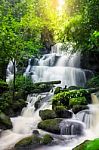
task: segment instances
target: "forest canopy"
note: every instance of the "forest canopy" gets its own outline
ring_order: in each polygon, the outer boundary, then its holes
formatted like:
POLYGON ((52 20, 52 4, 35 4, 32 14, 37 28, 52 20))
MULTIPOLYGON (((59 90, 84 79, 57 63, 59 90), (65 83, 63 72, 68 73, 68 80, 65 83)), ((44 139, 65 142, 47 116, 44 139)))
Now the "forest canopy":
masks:
POLYGON ((61 42, 65 43, 68 41, 74 43, 77 48, 75 49, 84 52, 95 51, 99 51, 99 1, 97 0, 29 0, 31 1, 25 0, 1 0, 0 3, 0 46, 1 56, 2 58, 11 59, 11 61, 14 57, 17 61, 20 57, 23 57, 24 55, 37 54, 39 49, 43 48, 46 44, 48 42, 52 43, 61 42))

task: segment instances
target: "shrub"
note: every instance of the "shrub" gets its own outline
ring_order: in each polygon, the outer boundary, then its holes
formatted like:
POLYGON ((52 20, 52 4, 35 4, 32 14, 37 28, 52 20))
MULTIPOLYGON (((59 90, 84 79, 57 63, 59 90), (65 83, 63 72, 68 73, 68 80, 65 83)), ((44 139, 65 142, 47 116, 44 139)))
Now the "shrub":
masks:
POLYGON ((87 102, 85 97, 79 97, 75 98, 71 98, 69 102, 69 104, 72 108, 74 105, 86 105, 87 103, 87 102))
POLYGON ((89 94, 89 91, 85 89, 82 89, 78 90, 73 90, 65 92, 62 92, 55 95, 52 99, 52 106, 53 110, 56 106, 64 106, 68 108, 69 106, 69 99, 74 98, 86 96, 89 94))
POLYGON ((93 88, 98 87, 99 87, 99 75, 92 77, 89 81, 88 79, 87 86, 90 87, 95 87, 93 88))
POLYGON ((0 94, 1 94, 6 91, 8 90, 8 84, 4 81, 0 79, 0 94))

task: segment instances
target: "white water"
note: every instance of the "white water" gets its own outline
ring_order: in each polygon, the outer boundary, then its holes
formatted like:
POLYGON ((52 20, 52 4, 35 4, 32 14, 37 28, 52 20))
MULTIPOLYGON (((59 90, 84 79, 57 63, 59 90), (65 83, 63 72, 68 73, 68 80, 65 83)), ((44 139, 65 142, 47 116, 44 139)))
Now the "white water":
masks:
MULTIPOLYGON (((31 77, 33 81, 34 82, 44 82, 50 81, 61 80, 61 86, 64 87, 66 86, 64 85, 71 86, 84 86, 86 82, 86 75, 85 70, 81 69, 80 66, 80 53, 76 53, 74 54, 63 52, 61 49, 63 44, 59 43, 53 46, 50 54, 46 54, 39 60, 38 61, 38 65, 35 65, 35 60, 34 62, 34 66, 33 63, 31 67, 30 63, 31 59, 29 60, 29 64, 26 70, 25 75, 30 75, 31 73, 31 77)), ((73 47, 69 45, 68 49, 69 49, 70 52, 72 48, 73 50, 73 47)), ((89 70, 88 72, 90 73, 89 70)))
MULTIPOLYGON (((30 75, 28 74, 32 73, 32 78, 34 82, 44 81, 61 80, 61 85, 64 86, 66 85, 69 86, 75 85, 80 86, 84 86, 84 85, 86 81, 86 75, 84 70, 80 69, 80 54, 72 54, 74 55, 69 54, 65 54, 65 53, 60 51, 60 47, 63 45, 59 44, 52 47, 52 49, 51 54, 47 54, 42 57, 38 62, 38 65, 31 66, 31 59, 29 60, 29 64, 26 70, 25 75, 30 75)), ((35 130, 37 127, 38 122, 41 120, 39 116, 39 110, 46 109, 48 108, 51 109, 51 105, 49 99, 51 93, 44 93, 46 94, 38 95, 29 95, 27 99, 27 107, 22 110, 22 112, 21 116, 15 118, 11 118, 13 125, 13 129, 8 131, 3 132, 1 137, 0 140, 0 150, 7 150, 13 147, 19 140, 32 134, 33 130, 35 130), (39 98, 43 98, 44 100, 40 108, 36 111, 35 112, 34 104, 39 98)), ((61 135, 60 136, 59 145, 51 147, 45 147, 37 149, 39 150, 56 150, 54 149, 61 150, 70 150, 74 147, 82 142, 87 139, 92 139, 98 137, 99 137, 99 135, 97 131, 99 130, 99 118, 97 114, 99 114, 98 110, 98 105, 93 105, 88 107, 91 108, 87 111, 92 113, 86 113, 86 110, 84 113, 80 112, 80 114, 78 114, 67 123, 66 124, 67 120, 64 121, 62 125, 62 132, 66 132, 64 133, 67 134, 67 132, 72 135, 61 135), (74 132, 75 124, 75 123, 81 125, 83 128, 84 135, 80 137, 74 132), (95 125, 91 123, 94 117, 96 117, 95 125), (69 129, 66 125, 70 126, 69 129), (91 118, 90 115, 87 114, 92 114, 91 118), (83 126, 84 123, 84 127, 83 126)), ((9 75, 13 75, 12 69, 12 64, 10 63, 8 67, 8 71, 10 70, 12 71, 8 72, 9 75)), ((72 46, 68 48, 72 49, 72 46)), ((8 76, 8 79, 10 79, 10 76, 8 76)))
POLYGON ((23 138, 31 135, 33 131, 33 130, 37 129, 37 125, 39 121, 40 123, 39 111, 45 109, 51 109, 50 100, 51 99, 47 99, 47 101, 45 101, 46 96, 47 97, 50 98, 52 95, 52 93, 44 93, 43 95, 43 93, 40 95, 35 94, 33 95, 29 95, 27 99, 27 103, 28 103, 26 108, 23 109, 22 112, 21 116, 13 118, 11 118, 12 123, 13 125, 13 129, 11 130, 7 130, 2 133, 0 140, 0 150, 7 150, 13 147, 17 142, 23 138), (36 112, 34 108, 34 103, 40 98, 44 99, 43 100, 43 103, 41 107, 36 112))

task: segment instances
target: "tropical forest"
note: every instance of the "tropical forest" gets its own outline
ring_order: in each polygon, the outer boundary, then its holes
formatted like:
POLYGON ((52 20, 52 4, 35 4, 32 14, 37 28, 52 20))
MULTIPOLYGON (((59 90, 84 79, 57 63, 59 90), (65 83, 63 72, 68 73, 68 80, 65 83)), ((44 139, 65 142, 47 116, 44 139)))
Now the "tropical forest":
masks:
POLYGON ((99 150, 99 0, 0 0, 0 150, 99 150))

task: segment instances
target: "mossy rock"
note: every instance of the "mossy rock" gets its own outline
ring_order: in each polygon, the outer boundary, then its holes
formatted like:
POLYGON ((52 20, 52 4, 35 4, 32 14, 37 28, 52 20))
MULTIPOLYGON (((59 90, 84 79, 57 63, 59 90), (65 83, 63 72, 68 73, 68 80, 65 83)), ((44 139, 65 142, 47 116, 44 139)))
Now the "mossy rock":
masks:
POLYGON ((90 108, 86 105, 74 105, 72 109, 73 113, 75 114, 83 110, 88 109, 90 108))
POLYGON ((60 122, 64 119, 55 118, 57 119, 50 119, 42 121, 38 124, 38 128, 41 129, 42 129, 49 132, 57 134, 60 134, 60 126, 59 128, 60 122))
POLYGON ((45 110, 40 110, 39 112, 39 116, 40 116, 42 120, 51 119, 57 118, 56 117, 56 115, 54 111, 52 110, 47 109, 45 110))
POLYGON ((51 135, 47 134, 45 135, 44 136, 41 141, 42 144, 45 145, 51 144, 53 140, 53 137, 51 135))
POLYGON ((33 135, 34 136, 27 137, 23 139, 17 143, 15 145, 15 150, 21 150, 28 149, 32 149, 37 147, 41 144, 40 143, 41 138, 37 136, 33 135))
POLYGON ((64 106, 56 106, 55 111, 55 112, 57 116, 57 118, 72 118, 72 112, 68 111, 64 106))
POLYGON ((87 105, 87 101, 85 97, 84 96, 82 97, 72 98, 69 100, 69 104, 71 108, 72 107, 75 105, 87 105))
POLYGON ((12 123, 9 117, 7 116, 2 112, 0 112, 0 129, 5 129, 3 130, 7 129, 11 129, 12 127, 12 123))
POLYGON ((99 138, 96 139, 92 141, 88 141, 88 140, 79 145, 72 150, 99 150, 99 138))

